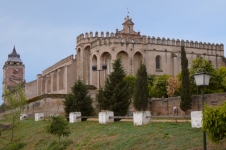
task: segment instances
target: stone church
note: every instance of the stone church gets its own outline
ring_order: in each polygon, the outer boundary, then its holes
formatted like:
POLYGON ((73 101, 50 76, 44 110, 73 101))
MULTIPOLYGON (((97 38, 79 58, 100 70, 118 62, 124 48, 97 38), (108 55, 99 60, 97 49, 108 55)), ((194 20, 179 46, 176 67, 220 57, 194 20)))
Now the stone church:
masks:
MULTIPOLYGON (((193 59, 200 57, 207 60, 216 68, 226 65, 226 60, 224 56, 224 44, 218 44, 184 40, 164 38, 143 35, 139 32, 134 31, 134 23, 128 15, 122 24, 123 28, 120 32, 117 28, 115 33, 101 32, 99 36, 98 32, 82 33, 77 38, 77 43, 76 47, 77 53, 75 56, 71 55, 42 71, 42 74, 37 74, 36 79, 25 84, 25 90, 29 104, 25 111, 29 114, 33 114, 41 111, 47 114, 54 113, 64 113, 62 102, 64 99, 65 95, 71 93, 71 88, 78 78, 82 79, 89 89, 89 93, 93 99, 93 105, 96 109, 98 105, 96 101, 96 91, 99 87, 99 71, 92 71, 92 66, 97 66, 97 70, 101 70, 103 64, 107 65, 107 69, 100 72, 100 84, 103 86, 107 76, 112 70, 112 64, 117 58, 122 57, 122 62, 127 74, 135 75, 141 60, 146 64, 148 74, 159 75, 166 74, 176 76, 181 70, 181 45, 184 45, 189 63, 191 63, 193 59)), ((25 67, 16 51, 15 46, 12 53, 8 57, 3 68, 3 85, 10 86, 24 80, 25 67)), ((134 109, 131 106, 131 111, 134 109)))

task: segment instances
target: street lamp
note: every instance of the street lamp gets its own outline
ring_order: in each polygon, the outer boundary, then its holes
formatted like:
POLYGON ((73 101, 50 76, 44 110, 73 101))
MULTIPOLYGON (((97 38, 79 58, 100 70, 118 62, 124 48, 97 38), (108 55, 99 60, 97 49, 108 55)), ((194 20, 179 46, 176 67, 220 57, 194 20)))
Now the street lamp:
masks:
POLYGON ((93 65, 95 66, 92 66, 92 70, 95 71, 99 71, 99 90, 100 88, 100 71, 103 71, 107 69, 107 65, 105 64, 102 65, 102 70, 97 70, 97 66, 93 65))
MULTIPOLYGON (((97 70, 97 66, 93 65, 95 66, 92 66, 92 70, 95 71, 99 71, 99 91, 100 89, 100 85, 101 87, 100 82, 100 71, 103 71, 107 69, 107 65, 105 64, 102 65, 102 70, 97 70)), ((101 106, 100 109, 101 111, 101 106)))
MULTIPOLYGON (((197 87, 201 87, 202 91, 202 112, 204 115, 203 111, 204 113, 204 88, 205 86, 209 86, 210 74, 208 74, 204 72, 199 71, 199 73, 198 71, 195 75, 194 73, 195 82, 197 87)), ((203 131, 203 149, 206 150, 206 133, 207 132, 203 131)))

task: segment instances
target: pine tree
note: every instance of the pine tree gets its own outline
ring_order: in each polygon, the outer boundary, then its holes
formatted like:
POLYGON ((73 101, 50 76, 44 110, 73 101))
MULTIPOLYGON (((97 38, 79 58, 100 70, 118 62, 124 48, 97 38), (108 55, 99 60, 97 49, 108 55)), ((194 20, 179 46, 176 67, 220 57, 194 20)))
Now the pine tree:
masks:
MULTIPOLYGON (((67 116, 68 116, 70 112, 81 112, 82 116, 89 116, 93 114, 94 108, 92 106, 92 98, 88 94, 88 90, 85 84, 79 79, 77 81, 71 89, 72 90, 72 94, 67 95, 67 96, 63 102, 65 107, 64 108, 65 111, 67 116)), ((87 119, 82 119, 85 120, 87 119)))
POLYGON ((141 111, 145 111, 147 109, 148 105, 148 82, 146 66, 141 62, 140 65, 139 69, 137 71, 136 78, 134 86, 133 104, 136 110, 141 111))
POLYGON ((113 64, 113 69, 114 71, 110 73, 110 74, 107 78, 105 84, 104 89, 101 89, 98 91, 97 100, 102 109, 107 110, 113 111, 115 116, 123 116, 127 114, 129 106, 131 102, 130 98, 131 98, 130 90, 128 81, 124 80, 123 80, 126 75, 126 73, 122 65, 122 63, 121 58, 116 59, 113 64))
POLYGON ((182 77, 182 81, 181 94, 180 92, 181 97, 180 108, 185 112, 190 109, 192 108, 192 101, 190 91, 190 82, 189 75, 188 64, 188 60, 186 56, 186 52, 185 51, 184 46, 181 46, 181 63, 182 71, 181 75, 182 77))

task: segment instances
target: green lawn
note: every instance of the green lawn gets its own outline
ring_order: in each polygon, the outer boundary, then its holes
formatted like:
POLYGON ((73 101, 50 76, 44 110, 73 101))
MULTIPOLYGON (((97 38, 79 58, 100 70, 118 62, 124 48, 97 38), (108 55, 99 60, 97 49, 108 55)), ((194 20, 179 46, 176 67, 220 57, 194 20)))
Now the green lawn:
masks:
MULTIPOLYGON (((163 149, 161 150, 170 149, 168 150, 175 149, 181 150, 182 149, 202 149, 202 133, 201 129, 192 129, 190 122, 176 124, 174 123, 160 123, 154 122, 148 125, 142 126, 133 126, 133 122, 116 122, 112 124, 105 125, 101 125, 97 122, 87 121, 82 123, 69 124, 72 134, 68 137, 62 138, 61 149, 113 149, 111 150, 120 149, 163 149)), ((36 122, 32 119, 28 119, 20 122, 20 124, 15 127, 15 142, 10 142, 11 130, 7 130, 3 131, 0 140, 0 149, 10 149, 22 147, 27 150, 34 149, 40 150, 47 149, 56 149, 57 145, 57 138, 49 134, 45 133, 44 128, 49 121, 42 121, 36 122)), ((209 149, 215 149, 216 145, 210 143, 208 140, 207 142, 209 149)), ((223 149, 224 145, 220 146, 218 144, 216 149, 223 149)), ((0 124, 5 123, 5 121, 0 121, 0 124)))

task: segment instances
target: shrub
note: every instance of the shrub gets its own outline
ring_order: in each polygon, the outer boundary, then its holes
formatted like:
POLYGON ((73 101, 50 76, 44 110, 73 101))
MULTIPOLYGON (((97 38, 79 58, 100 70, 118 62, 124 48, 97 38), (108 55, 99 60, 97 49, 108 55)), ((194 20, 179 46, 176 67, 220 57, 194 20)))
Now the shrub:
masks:
POLYGON ((207 104, 204 108, 203 121, 203 130, 207 132, 207 134, 212 142, 213 142, 217 143, 222 142, 223 139, 226 138, 226 102, 223 103, 217 107, 211 106, 207 106, 207 104))
POLYGON ((176 91, 178 91, 178 90, 180 86, 180 82, 178 78, 176 77, 170 77, 167 81, 168 85, 167 86, 167 95, 173 97, 174 96, 176 91))
POLYGON ((153 86, 150 84, 148 84, 149 92, 149 97, 160 97, 164 96, 166 98, 168 97, 167 93, 167 89, 166 88, 168 84, 167 85, 167 80, 172 76, 168 75, 165 74, 160 76, 155 77, 153 82, 153 86))
POLYGON ((58 150, 59 148, 60 140, 61 136, 69 136, 70 132, 68 125, 69 124, 65 119, 64 117, 60 116, 52 116, 52 122, 47 126, 46 127, 46 131, 51 134, 58 136, 59 140, 58 141, 58 150))

